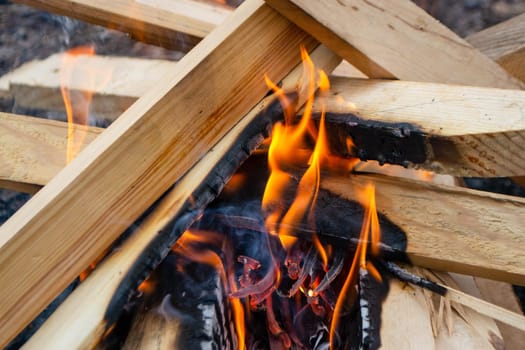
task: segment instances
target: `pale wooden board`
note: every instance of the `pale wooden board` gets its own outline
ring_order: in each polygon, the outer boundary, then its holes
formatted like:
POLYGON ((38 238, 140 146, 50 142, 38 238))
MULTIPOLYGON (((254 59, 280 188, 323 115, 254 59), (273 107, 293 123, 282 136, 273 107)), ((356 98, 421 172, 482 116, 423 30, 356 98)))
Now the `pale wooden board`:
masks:
MULTIPOLYGON (((159 41, 157 23, 160 19, 154 15, 157 13, 167 12, 176 18, 178 22, 170 23, 162 23, 173 30, 162 34, 164 36, 178 38, 177 32, 192 33, 198 37, 203 37, 224 20, 232 10, 226 7, 210 5, 210 1, 177 0, 173 1, 161 0, 140 0, 135 3, 122 0, 118 3, 112 2, 111 4, 80 1, 72 2, 71 9, 66 2, 57 0, 53 2, 38 0, 18 0, 24 3, 51 11, 73 16, 99 24, 113 26, 112 21, 106 19, 122 15, 120 10, 124 8, 135 16, 140 15, 144 23, 137 25, 130 21, 129 27, 119 25, 116 29, 127 31, 135 34, 136 38, 140 40, 155 38, 153 44, 165 44, 170 47, 184 46, 184 40, 172 40, 167 43, 165 39, 159 41), (88 13, 100 11, 104 14, 102 24, 100 17, 90 17, 88 13), (148 9, 146 14, 138 14, 132 13, 148 9)), ((523 81, 525 78, 522 64, 525 53, 523 49, 523 15, 498 25, 469 36, 465 39, 484 54, 499 62, 511 75, 523 81)), ((343 62, 340 68, 333 74, 354 77, 364 77, 363 73, 353 67, 347 62, 343 62)), ((374 74, 368 58, 360 56, 364 70, 374 77, 392 77, 389 73, 378 68, 374 74)), ((357 52, 353 51, 350 53, 359 56, 357 52)))
POLYGON ((490 278, 517 284, 525 285, 525 236, 522 223, 525 219, 525 199, 509 196, 494 194, 462 188, 434 185, 426 183, 372 175, 360 175, 346 178, 326 178, 322 183, 322 187, 339 194, 346 198, 356 199, 356 187, 361 187, 368 182, 374 183, 378 210, 405 232, 408 238, 407 255, 415 265, 443 271, 449 271, 490 278))
POLYGON ((64 102, 60 89, 62 85, 70 90, 93 93, 90 109, 90 115, 103 119, 113 120, 123 112, 140 97, 155 87, 162 78, 175 70, 176 62, 171 61, 95 55, 91 56, 86 55, 76 56, 73 71, 70 77, 64 77, 64 60, 65 54, 59 53, 42 60, 32 61, 5 75, 0 78, 0 95, 9 96, 15 100, 17 106, 56 111, 65 111, 64 102))
POLYGON ((366 1, 354 0, 339 1, 323 0, 316 1, 302 0, 267 0, 267 2, 281 13, 370 77, 394 77, 404 80, 422 81, 506 88, 518 88, 522 85, 498 65, 451 31, 409 0, 370 0, 366 1), (384 71, 378 71, 377 66, 381 67, 384 71))
POLYGON ((468 42, 477 48, 490 58, 496 61, 498 61, 505 56, 522 49, 525 47, 525 14, 522 14, 476 33, 470 35, 465 38, 468 42))
POLYGON ((480 50, 486 55, 497 62, 514 77, 525 82, 525 14, 522 14, 492 27, 471 35, 465 39, 480 50))
MULTIPOLYGON (((66 154, 68 125, 63 122, 4 113, 0 113, 0 180, 44 186, 66 165, 66 154)), ((76 129, 84 131, 83 143, 86 145, 92 142, 104 129, 76 125, 76 129)))
MULTIPOLYGON (((355 79, 333 77, 331 91, 326 99, 327 111, 338 113, 353 113, 367 120, 397 123, 407 122, 413 125, 423 132, 440 136, 455 150, 447 149, 428 158, 427 169, 459 176, 513 176, 525 174, 525 96, 525 91, 413 82, 355 79)), ((320 105, 317 104, 313 110, 320 112, 320 105)))
MULTIPOLYGON (((370 120, 389 122, 411 122, 425 132, 442 136, 458 147, 450 163, 442 162, 440 166, 434 162, 426 164, 427 168, 457 175, 467 175, 498 176, 522 174, 525 168, 521 156, 524 146, 525 120, 520 112, 525 108, 525 92, 494 89, 411 82, 367 80, 338 78, 333 77, 332 82, 332 91, 327 98, 328 110, 332 112, 345 113, 351 112, 370 120), (340 98, 354 103, 340 103, 340 98)), ((1 179, 10 181, 41 185, 46 184, 65 164, 61 157, 65 152, 65 143, 66 127, 64 123, 23 118, 17 119, 7 116, 4 124, 0 124, 0 133, 4 134, 2 154, 3 169, 1 179), (39 122, 38 131, 30 125, 31 121, 39 122), (17 133, 12 132, 14 121, 17 128, 17 133), (31 142, 26 142, 26 137, 32 137, 31 142), (61 130, 61 134, 57 134, 57 130, 61 130)), ((94 137, 87 137, 84 142, 89 143, 94 137)), ((319 105, 315 105, 314 110, 319 111, 319 105)), ((360 171, 367 171, 366 166, 360 171)))
POLYGON ((262 77, 265 72, 274 80, 278 81, 300 61, 298 46, 302 43, 309 51, 318 43, 259 0, 252 0, 244 3, 223 25, 208 36, 178 63, 176 71, 168 75, 153 89, 141 98, 0 228, 0 313, 4 316, 0 321, 0 345, 4 345, 45 307, 54 298, 129 225, 218 141, 266 94, 267 90, 262 77))
POLYGON ((229 15, 231 10, 220 5, 190 0, 113 0, 109 1, 103 0, 17 0, 16 2, 59 14, 64 15, 129 33, 135 38, 156 45, 185 51, 193 47, 198 41, 209 33, 229 15))

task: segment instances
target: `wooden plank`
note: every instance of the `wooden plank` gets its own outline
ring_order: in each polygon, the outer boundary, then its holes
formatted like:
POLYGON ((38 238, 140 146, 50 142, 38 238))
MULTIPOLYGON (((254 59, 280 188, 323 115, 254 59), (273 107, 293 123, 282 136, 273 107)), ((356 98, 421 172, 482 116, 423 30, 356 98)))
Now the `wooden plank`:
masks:
MULTIPOLYGON (((421 152, 432 156, 420 167, 460 176, 502 176, 524 174, 525 162, 522 157, 525 122, 520 113, 525 107, 525 92, 424 83, 350 79, 332 77, 332 89, 326 100, 328 112, 346 114, 351 113, 369 121, 392 123, 410 123, 422 133, 441 137, 446 141, 447 149, 439 148, 439 144, 429 142, 421 144, 425 149, 421 152), (340 98, 354 103, 341 103, 340 98), (454 153, 448 152, 455 147, 454 153)), ((60 122, 0 114, 0 165, 0 180, 44 186, 65 165, 66 125, 60 122)), ((102 130, 90 127, 85 139, 86 144, 95 138, 102 130)), ((382 125, 385 132, 392 134, 389 125, 382 125)), ((365 149, 370 159, 376 154, 365 149)), ((319 105, 314 105, 314 111, 319 111, 319 105)), ((377 140, 370 140, 369 144, 377 144, 377 140)), ((410 135, 404 135, 403 139, 408 139, 410 135)), ((381 128, 381 124, 376 124, 377 129, 381 128)), ((362 170, 367 172, 366 165, 362 170)))
POLYGON ((114 0, 110 1, 100 0, 16 0, 16 2, 35 7, 47 11, 71 17, 128 33, 134 38, 151 44, 184 51, 191 49, 198 41, 212 31, 214 27, 222 23, 231 11, 222 6, 208 3, 190 0, 114 0))
POLYGON ((262 76, 266 73, 274 80, 279 80, 300 61, 299 45, 303 45, 309 50, 318 45, 316 41, 260 1, 252 0, 244 3, 223 25, 208 36, 179 62, 177 69, 131 107, 0 228, 0 315, 0 346, 4 345, 32 319, 127 227, 235 125, 268 91, 262 76))
MULTIPOLYGON (((523 313, 519 301, 510 284, 477 277, 474 280, 483 300, 500 307, 509 312, 519 315, 523 318, 523 313)), ((506 322, 506 323, 499 321, 498 326, 502 334, 507 349, 519 349, 522 345, 522 341, 525 334, 525 322, 522 322, 521 328, 515 326, 515 323, 506 322)))
MULTIPOLYGON (((203 37, 224 20, 232 12, 230 8, 189 0, 177 0, 169 2, 165 0, 143 0, 139 2, 134 2, 130 0, 120 0, 116 2, 70 1, 71 5, 62 0, 47 1, 41 0, 16 0, 29 5, 102 25, 107 25, 131 33, 136 39, 149 41, 154 44, 175 48, 181 45, 180 40, 173 40, 166 42, 167 38, 176 38, 180 36, 178 32, 189 33, 198 37, 203 37), (115 24, 113 19, 122 16, 122 9, 126 13, 131 12, 130 17, 139 17, 144 23, 137 23, 131 20, 115 24), (103 14, 102 19, 99 15, 90 16, 92 12, 103 14), (162 29, 158 29, 159 21, 162 29), (159 34, 164 37, 159 39, 159 34)), ((465 38, 468 42, 489 57, 497 61, 513 76, 523 81, 525 78, 521 64, 524 53, 523 46, 523 16, 513 19, 465 38)), ((371 65, 370 60, 357 52, 347 48, 349 55, 354 55, 354 60, 358 60, 362 69, 372 77, 392 77, 392 75, 375 65, 371 65)), ((334 74, 355 77, 364 74, 351 67, 347 62, 343 62, 340 69, 334 74)), ((190 41, 183 45, 193 45, 190 41)))
MULTIPOLYGON (((372 146, 379 148, 379 133, 375 138, 358 139, 358 131, 355 131, 353 137, 358 149, 361 141, 367 144, 363 146, 364 158, 377 159, 382 156, 389 162, 397 162, 389 154, 393 152, 406 152, 407 160, 398 154, 397 164, 401 164, 405 160, 416 162, 421 166, 430 170, 460 176, 476 176, 493 177, 525 175, 525 160, 523 156, 525 145, 525 91, 496 89, 413 82, 372 80, 340 78, 332 78, 331 90, 326 100, 327 112, 341 114, 353 114, 361 117, 363 121, 355 121, 356 125, 368 123, 367 130, 384 130, 383 134, 406 144, 405 149, 388 149, 386 144, 385 149, 371 150, 372 146), (409 140, 422 137, 421 142, 407 144, 409 140), (409 159, 408 153, 413 154, 414 159, 409 159), (391 124, 374 123, 383 122, 391 124)), ((320 105, 316 104, 314 111, 320 112, 320 105)))
POLYGON ((513 76, 525 82, 525 13, 499 24, 468 36, 466 40, 490 58, 497 62, 513 76))
POLYGON ((422 182, 391 178, 377 175, 326 178, 322 183, 322 187, 349 199, 356 199, 356 187, 364 186, 368 181, 376 185, 376 203, 379 211, 406 233, 408 240, 406 251, 409 258, 415 265, 443 271, 449 271, 490 278, 516 284, 525 285, 525 253, 522 248, 525 244, 525 237, 522 224, 525 219, 525 199, 455 187, 440 186, 422 182))
MULTIPOLYGON (((266 109, 273 96, 263 100, 253 109, 207 153, 184 176, 162 201, 155 211, 153 211, 139 228, 120 248, 98 266, 96 270, 84 281, 44 324, 25 346, 26 349, 38 349, 50 347, 69 349, 89 346, 95 344, 103 333, 116 319, 122 308, 112 306, 118 298, 126 300, 128 291, 137 287, 132 284, 140 282, 140 277, 146 274, 138 268, 147 265, 139 262, 158 253, 151 251, 151 246, 158 250, 158 232, 162 231, 174 218, 186 214, 186 207, 194 208, 192 197, 199 187, 214 170, 228 149, 240 144, 238 137, 253 121, 258 113, 266 109), (129 276, 136 276, 130 281, 129 276), (84 301, 91 300, 90 304, 84 301)), ((310 56, 317 67, 331 71, 341 60, 325 47, 319 46, 310 56)), ((302 67, 298 65, 282 82, 283 88, 294 88, 302 76, 302 67)), ((171 246, 168 241, 159 246, 171 246)), ((203 196, 194 196, 202 202, 203 196)))
POLYGON ((103 119, 114 120, 128 108, 140 97, 153 88, 166 74, 170 74, 175 68, 176 63, 171 61, 122 57, 87 55, 77 56, 75 61, 78 68, 78 74, 73 74, 69 79, 61 79, 64 54, 60 53, 51 56, 43 60, 32 61, 5 75, 0 78, 0 95, 9 96, 15 99, 17 106, 55 111, 65 112, 64 103, 60 89, 62 84, 71 91, 89 92, 93 93, 90 108, 91 115, 103 119))
POLYGON ((411 1, 405 0, 332 1, 328 0, 315 1, 301 0, 266 0, 270 5, 370 77, 383 78, 395 77, 402 80, 422 81, 505 88, 520 88, 521 83, 509 75, 503 69, 433 18, 411 1))
MULTIPOLYGON (((66 154, 68 126, 63 122, 4 113, 0 113, 0 180, 12 183, 19 183, 43 186, 49 182, 66 164, 66 154)), ((85 146, 95 139, 104 129, 74 125, 80 130, 85 130, 83 142, 85 146)))

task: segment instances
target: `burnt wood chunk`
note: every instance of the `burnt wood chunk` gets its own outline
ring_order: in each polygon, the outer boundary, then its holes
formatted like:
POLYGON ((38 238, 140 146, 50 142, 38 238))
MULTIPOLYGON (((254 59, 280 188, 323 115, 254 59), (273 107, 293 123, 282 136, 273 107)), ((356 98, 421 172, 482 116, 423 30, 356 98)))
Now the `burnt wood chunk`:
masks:
POLYGON ((468 177, 504 177, 525 175, 525 159, 522 155, 525 149, 525 120, 522 115, 525 108, 525 91, 459 86, 430 83, 356 79, 333 77, 331 81, 331 89, 327 96, 317 99, 314 108, 314 114, 318 120, 323 104, 325 105, 333 152, 343 155, 348 155, 411 167, 416 167, 455 176, 468 177), (355 147, 351 152, 348 148, 347 137, 352 137, 355 147))

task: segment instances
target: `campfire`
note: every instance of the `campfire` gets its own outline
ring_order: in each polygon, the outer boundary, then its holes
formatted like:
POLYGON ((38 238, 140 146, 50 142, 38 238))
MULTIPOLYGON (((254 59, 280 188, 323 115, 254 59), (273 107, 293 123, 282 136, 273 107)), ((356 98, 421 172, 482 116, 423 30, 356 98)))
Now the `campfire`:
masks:
MULTIPOLYGON (((125 111, 104 131, 89 126, 90 104, 112 79, 112 68, 82 73, 81 80, 95 83, 72 88, 71 77, 88 65, 79 61, 95 53, 86 46, 64 53, 59 88, 68 122, 60 135, 60 156, 45 158, 48 175, 39 178, 14 172, 4 182, 19 189, 39 192, 0 229, 0 298, 2 346, 30 348, 147 348, 159 345, 175 348, 268 349, 488 348, 513 347, 525 330, 525 316, 501 307, 497 297, 485 296, 492 289, 504 290, 498 298, 509 300, 509 283, 525 285, 523 223, 525 203, 523 199, 464 188, 460 178, 510 177, 523 184, 523 82, 510 70, 520 46, 493 61, 484 54, 479 34, 468 44, 409 1, 331 2, 248 0, 235 10, 224 3, 181 1, 172 7, 149 0, 135 2, 124 10, 73 1, 72 7, 35 0, 19 1, 49 10, 107 25, 123 22, 121 29, 144 41, 188 51, 181 61, 169 66, 150 87, 134 97, 127 93, 120 106, 125 111), (151 10, 159 16, 143 17, 151 10)), ((24 135, 31 135, 33 118, 7 115, 1 123, 24 135)), ((29 148, 46 153, 48 146, 37 138, 29 148)), ((63 126, 51 121, 42 125, 45 133, 63 126)), ((6 148, 23 142, 10 138, 6 148)))
MULTIPOLYGON (((315 126, 311 117, 316 85, 316 71, 304 48, 302 52, 305 70, 302 81, 306 86, 308 97, 301 120, 296 123, 291 101, 282 90, 267 78, 267 83, 279 98, 285 115, 284 122, 277 122, 274 126, 267 154, 270 172, 263 195, 228 206, 213 204, 189 231, 184 233, 173 248, 176 259, 180 260, 177 270, 184 271, 192 268, 191 261, 214 266, 220 278, 222 288, 228 296, 234 318, 237 348, 302 348, 349 347, 342 345, 353 341, 353 346, 378 347, 379 318, 371 319, 371 315, 379 314, 372 309, 381 305, 380 296, 385 296, 387 287, 378 269, 371 260, 380 256, 380 230, 373 185, 360 189, 364 210, 357 209, 357 203, 346 215, 352 216, 351 221, 340 220, 340 216, 329 211, 344 210, 333 206, 316 209, 319 196, 325 201, 336 202, 338 198, 319 191, 321 174, 345 170, 349 172, 357 159, 338 159, 330 155, 325 128, 325 114, 321 113, 319 127, 315 126), (319 233, 329 228, 327 220, 334 220, 337 227, 356 227, 357 212, 363 211, 363 223, 359 232, 350 231, 347 235, 356 245, 340 242, 322 243, 319 233), (259 339, 260 323, 266 323, 267 330, 263 340, 259 339), (340 332, 341 319, 355 328, 340 332), (294 173, 285 172, 285 168, 298 170, 294 173), (350 311, 345 310, 348 303, 353 304, 350 311), (311 150, 309 144, 315 144, 311 150)), ((250 186, 260 187, 251 182, 238 185, 247 174, 237 173, 238 179, 224 188, 227 193, 246 193, 250 186)), ((321 69, 318 73, 321 95, 329 89, 328 76, 321 69)), ((405 239, 400 230, 396 241, 404 243, 405 239)))

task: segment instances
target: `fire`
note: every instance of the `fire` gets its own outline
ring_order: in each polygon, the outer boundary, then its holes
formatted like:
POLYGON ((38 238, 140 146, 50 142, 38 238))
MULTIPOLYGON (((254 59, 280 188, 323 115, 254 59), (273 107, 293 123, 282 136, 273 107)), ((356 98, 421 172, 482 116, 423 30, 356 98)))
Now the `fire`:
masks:
POLYGON ((66 159, 67 163, 71 162, 81 149, 86 132, 84 128, 77 126, 80 125, 84 126, 88 124, 90 106, 94 89, 99 88, 107 84, 111 76, 110 70, 96 70, 83 66, 81 62, 83 56, 91 56, 95 54, 94 46, 81 46, 67 51, 62 57, 60 77, 61 83, 61 91, 66 111, 68 125, 67 142, 67 150, 66 159), (85 90, 71 90, 67 86, 73 86, 80 81, 86 82, 82 85, 89 87, 85 90))
POLYGON ((360 232, 359 239, 359 243, 356 249, 349 272, 340 293, 335 306, 330 329, 330 346, 333 350, 336 344, 335 339, 341 315, 349 290, 350 286, 354 284, 357 277, 358 269, 364 269, 371 273, 376 279, 381 280, 381 276, 375 267, 367 259, 367 254, 368 244, 370 243, 372 255, 379 255, 379 243, 381 234, 375 200, 375 188, 373 184, 368 184, 359 196, 365 209, 363 221, 360 232))
MULTIPOLYGON (((326 338, 332 350, 341 346, 340 337, 341 320, 348 305, 355 297, 360 276, 363 272, 381 282, 382 276, 369 258, 380 255, 381 232, 375 197, 375 188, 371 183, 357 192, 358 202, 364 208, 363 221, 359 233, 357 246, 345 252, 339 247, 323 242, 318 234, 316 223, 316 207, 320 192, 322 174, 349 171, 360 161, 356 159, 342 159, 331 154, 326 123, 326 109, 323 99, 330 87, 327 75, 322 71, 317 71, 306 51, 302 49, 304 67, 301 90, 307 96, 301 118, 296 118, 294 105, 283 90, 265 76, 266 83, 283 105, 284 121, 274 125, 271 141, 268 147, 268 165, 270 173, 261 202, 261 211, 264 221, 264 227, 250 228, 263 235, 269 257, 264 264, 255 257, 242 254, 235 256, 233 238, 226 234, 204 231, 187 231, 179 240, 173 250, 191 260, 213 266, 219 273, 222 283, 229 292, 229 302, 234 316, 238 347, 242 349, 246 347, 246 324, 255 312, 264 311, 269 342, 277 348, 306 347, 296 330, 301 320, 308 320, 312 317, 323 320, 327 330, 326 338), (312 116, 314 97, 322 105, 317 124, 312 116), (298 230, 312 233, 309 239, 301 241, 298 237, 298 230)), ((236 221, 233 225, 238 228, 247 227, 246 223, 236 221)), ((350 150, 355 146, 349 137, 345 145, 350 150)), ((240 220, 234 215, 229 221, 240 220)), ((236 184, 243 178, 235 179, 236 184)))

